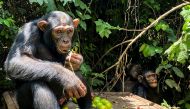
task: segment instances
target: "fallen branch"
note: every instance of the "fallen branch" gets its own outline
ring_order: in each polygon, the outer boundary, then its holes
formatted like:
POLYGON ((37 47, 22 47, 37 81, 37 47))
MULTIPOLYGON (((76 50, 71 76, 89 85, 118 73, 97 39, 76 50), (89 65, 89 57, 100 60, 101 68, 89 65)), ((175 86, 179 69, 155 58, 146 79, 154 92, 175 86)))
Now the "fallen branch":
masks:
POLYGON ((128 43, 132 41, 132 39, 125 41, 120 43, 109 49, 106 53, 102 55, 100 59, 96 62, 95 66, 105 57, 108 53, 119 46, 123 45, 124 44, 128 43))

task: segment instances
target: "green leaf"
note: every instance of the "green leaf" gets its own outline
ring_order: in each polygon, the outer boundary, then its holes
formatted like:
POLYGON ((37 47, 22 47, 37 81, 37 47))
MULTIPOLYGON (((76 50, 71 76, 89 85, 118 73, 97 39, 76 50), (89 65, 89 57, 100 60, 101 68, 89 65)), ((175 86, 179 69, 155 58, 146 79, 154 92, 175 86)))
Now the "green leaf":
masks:
POLYGON ((176 67, 172 67, 173 70, 178 77, 183 78, 184 78, 184 75, 182 71, 176 67))
POLYGON ((180 12, 180 16, 181 14, 185 20, 190 14, 190 10, 189 9, 187 10, 183 8, 184 9, 180 12))
POLYGON ((181 90, 181 89, 174 80, 170 79, 166 79, 165 82, 170 88, 175 88, 179 93, 181 90))
POLYGON ((79 25, 85 30, 86 30, 86 23, 84 21, 80 21, 79 25))
POLYGON ((86 14, 84 16, 85 19, 90 19, 92 17, 90 15, 86 14))
POLYGON ((183 64, 185 64, 186 60, 188 59, 188 55, 187 51, 180 51, 177 58, 177 61, 183 64))
POLYGON ((87 6, 85 3, 80 0, 75 0, 74 4, 77 8, 79 6, 83 11, 84 9, 88 12, 91 13, 91 11, 87 6))
POLYGON ((45 2, 47 6, 47 12, 49 12, 55 10, 56 10, 56 6, 54 0, 46 0, 46 2, 45 2))
POLYGON ((171 64, 167 64, 163 67, 166 69, 168 69, 172 67, 172 65, 171 64))
POLYGON ((179 44, 180 51, 178 52, 177 61, 183 64, 185 63, 188 58, 187 47, 188 46, 184 43, 180 43, 180 46, 179 44))
POLYGON ((189 71, 190 69, 190 64, 188 67, 189 71))
POLYGON ((174 29, 169 28, 165 31, 168 33, 167 38, 168 36, 168 41, 170 41, 174 42, 178 39, 177 38, 173 30, 174 29))
POLYGON ((141 52, 142 52, 145 57, 153 56, 157 53, 162 53, 163 49, 163 48, 155 46, 149 45, 145 43, 143 44, 142 44, 139 50, 141 52))
POLYGON ((29 0, 29 1, 31 5, 34 1, 34 3, 38 1, 36 0, 29 0))
POLYGON ((4 1, 0 1, 0 8, 2 8, 3 2, 4 1))
POLYGON ((186 109, 190 109, 190 104, 189 103, 185 103, 185 107, 186 109))
POLYGON ((4 20, 3 23, 8 27, 12 26, 11 25, 9 21, 8 20, 4 20))
POLYGON ((170 79, 166 79, 165 82, 170 88, 173 88, 175 83, 176 86, 177 85, 176 82, 170 79))
POLYGON ((184 104, 186 101, 185 100, 181 100, 177 103, 180 105, 184 104))
POLYGON ((70 11, 67 12, 71 17, 76 18, 74 14, 70 11))
POLYGON ((0 24, 3 24, 4 20, 5 19, 0 18, 0 24))
POLYGON ((163 52, 163 48, 159 47, 155 47, 155 52, 160 54, 161 53, 163 52))
POLYGON ((111 33, 111 31, 109 30, 114 29, 116 28, 112 26, 108 23, 103 21, 104 20, 98 19, 98 21, 95 21, 96 26, 96 30, 99 34, 101 37, 101 38, 105 37, 108 38, 111 33))
POLYGON ((185 22, 182 28, 183 31, 189 31, 190 29, 190 22, 185 22))
POLYGON ((45 3, 47 4, 49 2, 46 0, 29 0, 30 4, 35 3, 37 3, 42 6, 44 2, 45 3))
POLYGON ((85 76, 91 73, 92 71, 91 67, 85 63, 83 63, 80 68, 80 70, 83 72, 81 73, 85 75, 85 76))
POLYGON ((94 87, 99 86, 104 84, 104 82, 102 80, 98 79, 93 79, 92 84, 91 82, 92 86, 96 86, 94 87))
POLYGON ((141 52, 145 49, 146 45, 147 44, 143 43, 140 48, 139 51, 140 52, 141 52))
POLYGON ((110 33, 111 35, 111 31, 109 30, 105 30, 100 32, 100 35, 103 39, 104 35, 107 39, 109 36, 110 33))
POLYGON ((156 68, 156 74, 159 74, 162 69, 164 69, 164 66, 160 66, 156 68))
POLYGON ((172 44, 165 52, 165 54, 169 55, 168 56, 168 59, 170 60, 174 60, 172 61, 176 60, 177 57, 180 51, 180 43, 182 42, 182 38, 180 38, 180 39, 172 44))
POLYGON ((77 15, 83 20, 85 20, 85 18, 84 18, 82 13, 80 11, 76 10, 77 15))
POLYGON ((36 0, 38 4, 40 4, 42 7, 44 0, 36 0))

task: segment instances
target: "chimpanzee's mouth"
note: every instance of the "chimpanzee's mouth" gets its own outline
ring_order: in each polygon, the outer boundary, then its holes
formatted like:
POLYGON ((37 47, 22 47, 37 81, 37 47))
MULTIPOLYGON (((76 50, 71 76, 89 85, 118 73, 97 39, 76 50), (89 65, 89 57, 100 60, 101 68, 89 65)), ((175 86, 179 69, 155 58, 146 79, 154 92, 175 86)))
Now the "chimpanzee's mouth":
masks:
POLYGON ((69 50, 62 50, 58 48, 58 50, 57 48, 58 53, 63 54, 65 54, 69 52, 69 50))

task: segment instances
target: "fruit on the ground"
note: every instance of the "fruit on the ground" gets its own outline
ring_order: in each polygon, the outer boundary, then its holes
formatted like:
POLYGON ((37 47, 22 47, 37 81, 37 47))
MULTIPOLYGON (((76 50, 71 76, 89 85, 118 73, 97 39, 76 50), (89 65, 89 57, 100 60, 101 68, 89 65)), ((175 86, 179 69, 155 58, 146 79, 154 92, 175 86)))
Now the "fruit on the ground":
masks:
POLYGON ((112 103, 108 100, 104 98, 102 98, 98 96, 97 96, 95 97, 94 97, 92 105, 94 108, 101 109, 112 109, 112 103))

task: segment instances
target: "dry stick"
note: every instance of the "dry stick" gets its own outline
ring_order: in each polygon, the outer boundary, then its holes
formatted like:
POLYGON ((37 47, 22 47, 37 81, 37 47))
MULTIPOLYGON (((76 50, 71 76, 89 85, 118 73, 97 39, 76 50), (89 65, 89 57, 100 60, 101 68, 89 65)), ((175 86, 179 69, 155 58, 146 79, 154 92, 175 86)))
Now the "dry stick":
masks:
MULTIPOLYGON (((96 63, 95 66, 105 57, 108 53, 117 47, 130 42, 133 40, 131 39, 129 40, 128 40, 118 44, 111 48, 103 55, 101 57, 96 63)), ((105 72, 105 71, 104 70, 104 72, 105 72)))
MULTIPOLYGON (((119 65, 122 59, 126 53, 127 51, 136 40, 140 38, 143 34, 157 23, 158 23, 158 21, 162 20, 162 19, 174 11, 186 5, 189 5, 190 3, 190 2, 187 2, 183 3, 173 8, 165 13, 159 17, 148 26, 139 34, 132 40, 122 54, 119 58, 117 62, 110 67, 105 70, 104 72, 106 72, 110 70, 112 68, 116 66, 118 67, 116 69, 120 68, 119 67, 119 65)), ((119 79, 121 75, 119 75, 117 79, 118 80, 119 79)), ((114 77, 110 82, 116 79, 114 77)), ((102 91, 105 87, 106 85, 107 87, 107 83, 103 88, 102 91)), ((118 72, 117 70, 116 72, 118 72)))

